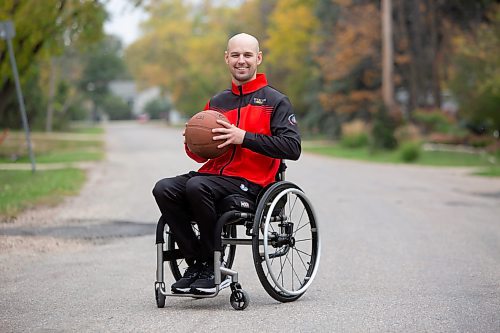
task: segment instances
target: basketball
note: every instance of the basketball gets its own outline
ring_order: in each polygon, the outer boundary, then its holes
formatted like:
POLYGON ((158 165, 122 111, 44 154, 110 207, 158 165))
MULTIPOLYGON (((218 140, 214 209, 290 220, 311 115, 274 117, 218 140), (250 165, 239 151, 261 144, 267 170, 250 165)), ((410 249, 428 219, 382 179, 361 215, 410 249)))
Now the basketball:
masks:
POLYGON ((185 137, 186 143, 190 151, 201 157, 212 159, 220 156, 229 150, 231 145, 226 146, 223 148, 217 148, 217 146, 224 142, 222 140, 213 140, 213 136, 220 135, 220 133, 212 133, 212 129, 224 127, 216 122, 218 120, 229 122, 227 118, 221 113, 211 110, 207 110, 195 114, 188 122, 185 131, 185 137))

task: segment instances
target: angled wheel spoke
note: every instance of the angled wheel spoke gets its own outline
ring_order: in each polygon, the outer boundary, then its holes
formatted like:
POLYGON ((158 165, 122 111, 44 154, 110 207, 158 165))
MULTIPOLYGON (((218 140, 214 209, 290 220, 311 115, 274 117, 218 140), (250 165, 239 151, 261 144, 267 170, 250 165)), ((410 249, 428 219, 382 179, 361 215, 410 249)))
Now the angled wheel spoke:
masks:
POLYGON ((299 228, 294 231, 294 235, 299 231, 305 227, 311 224, 310 223, 310 222, 307 223, 303 225, 303 226, 299 228))
POLYGON ((293 262, 293 251, 292 253, 292 262, 290 262, 292 269, 291 268, 292 278, 292 290, 296 290, 293 287, 293 276, 294 274, 297 279, 297 280, 301 286, 301 280, 299 276, 294 267, 293 262))
POLYGON ((298 240, 296 238, 295 243, 300 242, 311 240, 313 239, 311 238, 307 238, 298 240))
POLYGON ((293 233, 294 237, 296 233, 304 227, 303 225, 301 228, 300 224, 301 226, 303 216, 305 211, 305 208, 304 210, 303 208, 302 213, 300 217, 299 222, 296 227, 296 228, 293 233))
POLYGON ((300 254, 300 253, 304 253, 303 254, 308 256, 310 257, 312 256, 296 248, 293 249, 298 252, 297 253, 297 254, 303 265, 306 270, 308 269, 308 267, 304 261, 301 255, 300 254))

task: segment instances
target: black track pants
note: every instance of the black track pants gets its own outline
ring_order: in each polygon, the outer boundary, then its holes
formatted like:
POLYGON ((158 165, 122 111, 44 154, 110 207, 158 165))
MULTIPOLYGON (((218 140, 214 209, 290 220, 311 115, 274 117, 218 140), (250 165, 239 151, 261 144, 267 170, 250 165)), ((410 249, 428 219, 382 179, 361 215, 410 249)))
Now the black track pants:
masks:
MULTIPOLYGON (((160 180, 156 184, 152 191, 161 212, 162 218, 169 226, 174 235, 180 249, 186 258, 193 260, 210 261, 213 257, 214 247, 213 230, 217 221, 216 203, 228 195, 238 193, 254 201, 262 187, 241 178, 202 174, 195 172, 190 173, 160 180), (200 240, 195 236, 190 221, 196 221, 200 234, 200 240)), ((157 243, 164 241, 157 238, 157 243)))

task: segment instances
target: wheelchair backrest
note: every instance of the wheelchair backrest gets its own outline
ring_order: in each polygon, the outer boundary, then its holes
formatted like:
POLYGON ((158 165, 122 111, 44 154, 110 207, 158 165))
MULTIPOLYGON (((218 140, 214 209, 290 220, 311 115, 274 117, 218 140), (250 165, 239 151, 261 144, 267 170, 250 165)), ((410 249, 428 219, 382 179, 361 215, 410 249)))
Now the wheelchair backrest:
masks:
POLYGON ((284 160, 281 160, 279 168, 275 178, 276 181, 284 181, 285 179, 285 173, 287 166, 284 160))

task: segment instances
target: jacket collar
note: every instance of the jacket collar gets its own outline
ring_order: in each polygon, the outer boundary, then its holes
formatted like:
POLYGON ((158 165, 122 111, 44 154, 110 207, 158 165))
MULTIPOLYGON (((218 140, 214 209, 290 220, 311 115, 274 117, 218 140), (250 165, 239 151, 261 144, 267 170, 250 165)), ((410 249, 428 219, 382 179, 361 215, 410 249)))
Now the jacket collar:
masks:
POLYGON ((261 73, 258 73, 255 79, 244 84, 240 86, 235 85, 233 81, 232 84, 232 92, 237 95, 245 95, 256 91, 262 88, 268 84, 267 81, 265 74, 261 73), (241 91, 240 89, 241 86, 241 91))

